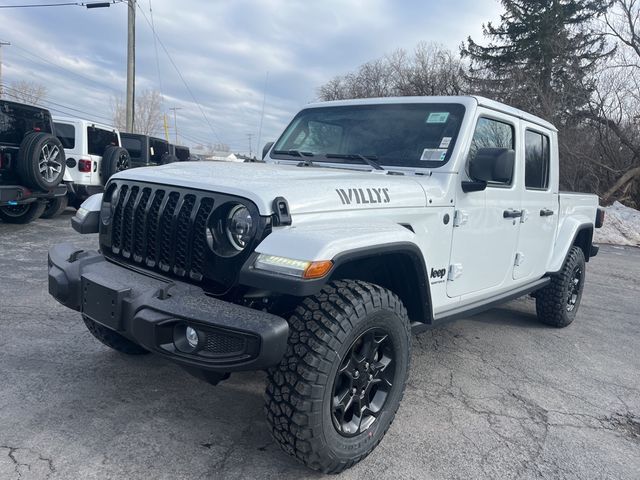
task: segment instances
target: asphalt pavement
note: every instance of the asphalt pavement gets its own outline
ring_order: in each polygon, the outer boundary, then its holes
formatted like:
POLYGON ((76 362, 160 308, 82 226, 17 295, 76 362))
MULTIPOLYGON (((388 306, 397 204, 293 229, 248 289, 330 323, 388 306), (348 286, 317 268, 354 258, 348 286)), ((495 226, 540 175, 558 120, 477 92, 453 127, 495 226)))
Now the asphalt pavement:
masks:
MULTIPOLYGON (((414 337, 410 378, 395 422, 377 449, 364 461, 334 479, 454 479, 497 478, 640 479, 640 249, 605 246, 588 265, 586 289, 576 321, 566 329, 552 329, 536 322, 532 298, 523 298, 487 312, 414 337)), ((96 235, 79 236, 69 227, 70 211, 61 217, 22 226, 0 224, 0 479, 293 479, 322 478, 283 453, 271 439, 262 412, 265 375, 261 372, 236 374, 215 388, 184 373, 180 368, 153 355, 131 357, 112 351, 92 338, 77 313, 60 306, 47 294, 47 249, 52 244, 69 240, 85 248, 96 248, 96 235)))

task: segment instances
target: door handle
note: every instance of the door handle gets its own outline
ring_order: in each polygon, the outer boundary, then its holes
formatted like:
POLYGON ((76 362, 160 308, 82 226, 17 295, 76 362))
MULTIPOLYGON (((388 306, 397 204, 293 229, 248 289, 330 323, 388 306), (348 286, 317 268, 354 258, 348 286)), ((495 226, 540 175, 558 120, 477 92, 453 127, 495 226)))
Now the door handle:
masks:
POLYGON ((503 218, 517 218, 522 217, 523 212, 520 210, 508 209, 510 210, 505 210, 503 213, 503 218))
POLYGON ((550 209, 546 209, 546 208, 540 210, 540 216, 550 216, 554 214, 554 211, 550 209))

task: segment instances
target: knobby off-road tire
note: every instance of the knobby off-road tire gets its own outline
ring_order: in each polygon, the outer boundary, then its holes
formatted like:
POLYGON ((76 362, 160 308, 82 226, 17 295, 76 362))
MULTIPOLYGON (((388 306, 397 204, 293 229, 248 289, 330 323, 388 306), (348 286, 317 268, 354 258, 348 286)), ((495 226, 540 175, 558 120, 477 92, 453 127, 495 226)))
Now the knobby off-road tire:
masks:
POLYGON ((265 412, 272 435, 285 451, 313 469, 327 473, 338 473, 365 458, 380 442, 393 420, 403 395, 410 361, 410 325, 405 307, 395 294, 378 286, 360 281, 335 281, 327 285, 316 295, 305 298, 297 308, 289 320, 290 330, 289 343, 285 357, 277 367, 269 368, 265 412), (362 400, 369 408, 364 415, 356 416, 362 407, 362 400), (360 394, 366 391, 363 401, 360 394))
POLYGON ((65 196, 60 196, 50 199, 45 202, 45 209, 40 218, 47 219, 51 219, 56 217, 60 215, 67 208, 68 204, 68 199, 67 195, 63 195, 65 196))
POLYGON ((551 276, 550 284, 536 293, 536 310, 538 319, 545 324, 560 328, 565 327, 572 323, 577 313, 580 303, 584 286, 586 273, 584 253, 581 248, 573 246, 570 251, 560 272, 551 276))
POLYGON ((21 180, 30 188, 48 191, 58 186, 63 179, 66 166, 64 149, 58 138, 50 134, 41 132, 27 134, 21 143, 18 155, 16 170, 21 180))
POLYGON ((101 181, 104 186, 112 175, 130 168, 131 164, 129 152, 124 148, 116 146, 108 146, 105 150, 102 159, 100 169, 101 181))
POLYGON ((35 201, 35 202, 13 206, 6 206, 0 207, 0 219, 6 223, 19 224, 26 224, 40 218, 46 207, 46 203, 41 201, 35 201))
POLYGON ((135 343, 132 342, 116 332, 108 328, 103 326, 83 315, 84 322, 90 333, 103 344, 119 352, 131 355, 138 355, 150 353, 148 351, 135 343))

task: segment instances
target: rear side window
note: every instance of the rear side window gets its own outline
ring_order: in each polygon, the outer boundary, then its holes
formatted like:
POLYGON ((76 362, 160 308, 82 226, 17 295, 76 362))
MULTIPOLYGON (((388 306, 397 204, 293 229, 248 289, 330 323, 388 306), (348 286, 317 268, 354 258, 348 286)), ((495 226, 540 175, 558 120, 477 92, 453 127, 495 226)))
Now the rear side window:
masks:
POLYGON ((96 127, 89 126, 87 129, 88 154, 102 156, 107 146, 118 146, 118 139, 116 133, 112 131, 106 130, 96 127))
POLYGON ((547 189, 549 185, 550 146, 549 137, 543 134, 527 130, 525 136, 525 185, 527 189, 547 189))
POLYGON ((75 148, 75 141, 76 135, 75 130, 75 126, 71 124, 60 123, 54 122, 54 128, 55 134, 62 144, 64 149, 71 149, 75 148))
POLYGON ((26 134, 35 131, 51 133, 52 127, 51 119, 48 111, 33 107, 18 105, 10 103, 0 103, 0 143, 7 144, 19 145, 26 134))
POLYGON ((122 136, 122 144, 132 158, 140 158, 142 153, 142 143, 140 139, 122 136))
POLYGON ((175 147, 175 154, 177 158, 181 161, 188 161, 190 158, 190 152, 189 148, 183 147, 175 147))

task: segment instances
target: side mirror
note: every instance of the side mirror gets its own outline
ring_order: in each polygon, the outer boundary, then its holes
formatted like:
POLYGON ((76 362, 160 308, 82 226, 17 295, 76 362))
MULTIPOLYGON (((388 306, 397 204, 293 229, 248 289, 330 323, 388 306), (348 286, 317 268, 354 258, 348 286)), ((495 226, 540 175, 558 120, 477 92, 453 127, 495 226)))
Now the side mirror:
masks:
POLYGON ((469 174, 472 179, 476 181, 505 183, 506 184, 510 183, 513 175, 515 160, 515 150, 504 148, 480 148, 477 152, 474 158, 470 161, 469 168, 469 174))
POLYGON ((274 142, 269 142, 263 147, 262 156, 262 160, 264 160, 266 156, 274 144, 274 142))

